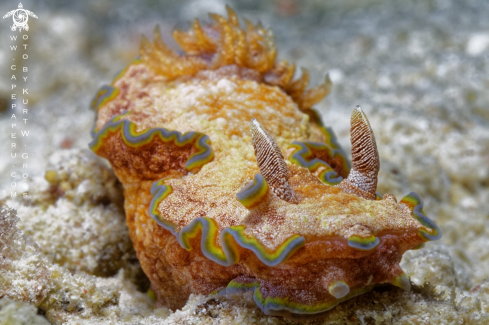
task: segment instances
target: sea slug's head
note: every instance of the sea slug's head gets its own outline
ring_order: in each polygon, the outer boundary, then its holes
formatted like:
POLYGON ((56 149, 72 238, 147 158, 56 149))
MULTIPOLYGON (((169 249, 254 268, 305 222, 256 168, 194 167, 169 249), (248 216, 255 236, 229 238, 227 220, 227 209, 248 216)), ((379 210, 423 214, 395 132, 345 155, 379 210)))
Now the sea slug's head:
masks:
POLYGON ((374 134, 366 115, 358 105, 353 111, 351 118, 351 134, 352 156, 351 167, 345 160, 342 152, 334 148, 332 144, 294 141, 290 146, 288 163, 284 158, 281 150, 273 138, 255 118, 251 120, 251 140, 254 148, 259 174, 237 194, 237 198, 252 214, 275 215, 269 221, 264 220, 256 231, 260 235, 266 233, 265 229, 270 229, 279 214, 282 221, 278 231, 276 223, 273 228, 272 233, 286 233, 290 236, 299 235, 316 240, 324 240, 336 236, 344 237, 348 242, 348 246, 363 251, 371 251, 381 242, 379 238, 407 234, 417 234, 400 252, 417 247, 425 241, 440 239, 441 233, 439 228, 424 215, 422 199, 415 193, 411 193, 398 203, 395 197, 389 194, 382 196, 376 192, 380 163, 374 134))
MULTIPOLYGON (((411 193, 398 202, 393 195, 376 193, 377 181, 380 164, 374 133, 363 110, 358 105, 351 115, 351 137, 352 153, 351 170, 349 164, 339 164, 333 148, 329 145, 310 142, 294 142, 287 163, 273 138, 257 120, 251 119, 251 133, 259 174, 237 194, 237 199, 250 211, 249 215, 260 219, 247 224, 248 236, 253 236, 270 249, 281 250, 288 253, 272 259, 260 258, 261 262, 270 266, 281 266, 300 265, 310 268, 309 272, 297 269, 287 271, 288 277, 301 279, 302 286, 294 280, 281 279, 289 284, 284 284, 268 279, 255 288, 255 301, 267 314, 287 316, 293 318, 316 317, 340 302, 372 289, 375 284, 389 283, 406 290, 411 289, 410 281, 399 265, 403 253, 408 250, 421 248, 425 242, 439 239, 442 231, 423 213, 423 202, 417 193, 411 193), (303 284, 318 285, 328 294, 320 293, 320 289, 312 289, 303 284), (298 291, 283 289, 287 287, 302 288, 298 291), (306 292, 312 295, 305 299, 306 292)), ((233 290, 240 285, 232 283, 233 290)))

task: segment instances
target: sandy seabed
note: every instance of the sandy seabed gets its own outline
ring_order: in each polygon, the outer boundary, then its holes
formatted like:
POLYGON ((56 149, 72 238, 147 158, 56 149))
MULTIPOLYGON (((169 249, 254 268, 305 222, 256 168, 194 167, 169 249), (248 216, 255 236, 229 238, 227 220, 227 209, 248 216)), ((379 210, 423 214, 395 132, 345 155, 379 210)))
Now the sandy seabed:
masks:
MULTIPOLYGON (((311 70, 313 85, 329 71, 334 84, 332 93, 316 107, 322 113, 325 124, 333 127, 344 149, 349 153, 349 118, 352 108, 358 104, 367 112, 376 136, 381 162, 378 192, 394 194, 398 199, 414 190, 425 200, 425 211, 443 230, 443 239, 427 244, 424 249, 405 253, 401 265, 414 284, 411 293, 387 285, 333 308, 324 319, 308 322, 312 324, 489 324, 489 91, 489 1, 366 1, 360 6, 354 1, 229 1, 207 0, 128 3, 105 0, 71 3, 47 1, 43 4, 23 3, 24 7, 35 12, 39 18, 29 20, 29 136, 18 140, 19 147, 25 147, 30 157, 29 200, 10 199, 11 148, 9 99, 11 84, 7 73, 0 80, 0 141, 2 145, 0 157, 0 202, 5 203, 0 212, 0 324, 294 324, 281 318, 264 316, 249 296, 192 296, 182 310, 157 309, 145 293, 149 285, 139 266, 125 225, 121 187, 107 163, 87 150, 94 114, 87 106, 98 88, 106 83, 136 55, 141 34, 151 35, 155 24, 160 24, 165 42, 173 45, 170 34, 174 25, 182 26, 195 17, 205 20, 207 11, 225 14, 224 4, 229 3, 242 18, 261 21, 275 31, 279 57, 311 70)), ((7 46, 0 45, 0 66, 7 69, 15 56, 7 46)), ((7 12, 18 5, 9 1, 0 3, 0 12, 7 12)), ((2 26, 0 36, 4 45, 13 32, 2 26)))

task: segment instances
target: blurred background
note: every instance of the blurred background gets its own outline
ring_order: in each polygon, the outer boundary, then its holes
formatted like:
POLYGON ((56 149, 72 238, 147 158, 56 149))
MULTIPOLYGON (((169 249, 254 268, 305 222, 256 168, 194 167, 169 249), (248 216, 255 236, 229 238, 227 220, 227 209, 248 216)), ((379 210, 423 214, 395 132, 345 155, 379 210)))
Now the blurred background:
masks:
MULTIPOLYGON (((135 1, 96 0, 68 2, 61 1, 23 1, 24 8, 34 12, 39 18, 29 18, 29 82, 29 121, 25 129, 30 131, 29 137, 18 139, 19 146, 28 148, 30 178, 43 177, 48 156, 60 149, 87 148, 94 114, 88 107, 99 86, 110 83, 112 77, 137 55, 141 34, 151 38, 155 24, 160 24, 163 40, 174 49, 178 49, 170 34, 174 27, 186 29, 194 18, 209 22, 208 11, 225 15, 225 5, 229 4, 243 20, 259 21, 274 31, 279 59, 285 59, 309 70, 311 74, 311 86, 320 83, 328 71, 334 84, 332 93, 316 106, 327 126, 332 126, 345 150, 349 152, 349 118, 354 105, 361 105, 368 116, 375 133, 381 161, 381 168, 378 192, 391 193, 400 199, 411 191, 417 192, 425 199, 425 211, 442 229, 444 237, 426 249, 406 254, 403 265, 413 281, 421 284, 425 281, 447 288, 456 288, 462 295, 480 295, 483 308, 488 309, 489 277, 489 91, 489 0, 402 0, 393 1, 315 0, 233 1, 211 0, 135 1), (420 271, 421 265, 430 266, 420 271)), ((15 57, 10 48, 11 18, 0 21, 0 149, 0 189, 8 190, 12 169, 10 162, 10 63, 15 57)), ((0 2, 1 14, 17 8, 18 2, 7 0, 0 2)))

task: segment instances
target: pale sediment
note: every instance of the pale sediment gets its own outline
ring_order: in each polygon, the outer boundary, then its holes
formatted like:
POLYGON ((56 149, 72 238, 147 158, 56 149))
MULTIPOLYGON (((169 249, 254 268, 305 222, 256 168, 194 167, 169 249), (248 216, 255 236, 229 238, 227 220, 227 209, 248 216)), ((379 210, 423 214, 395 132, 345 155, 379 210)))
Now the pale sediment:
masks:
MULTIPOLYGON (((377 140, 381 165, 377 192, 403 196, 412 190, 418 192, 425 200, 425 211, 443 230, 444 236, 440 242, 427 244, 424 249, 409 252, 403 257, 402 267, 415 285, 409 293, 393 287, 381 288, 337 306, 324 318, 324 323, 387 323, 406 324, 424 321, 431 324, 457 322, 485 324, 489 313, 489 205, 489 132, 488 95, 485 85, 489 74, 488 41, 489 24, 483 14, 489 10, 485 1, 469 4, 453 1, 419 3, 400 1, 393 4, 372 5, 364 11, 351 11, 329 4, 311 3, 287 19, 274 13, 287 14, 286 8, 270 6, 259 12, 261 20, 274 28, 281 56, 313 71, 313 81, 323 77, 315 72, 332 70, 333 93, 317 106, 321 111, 326 125, 333 126, 340 142, 348 149, 350 110, 358 103, 367 112, 377 140)), ((196 2, 175 6, 154 17, 144 5, 135 12, 152 17, 147 26, 138 25, 138 18, 127 18, 133 31, 130 37, 115 36, 113 41, 95 43, 97 33, 85 33, 89 24, 89 11, 67 9, 63 14, 51 8, 42 13, 33 9, 40 18, 32 27, 32 57, 42 63, 32 63, 32 119, 37 118, 31 129, 35 136, 20 141, 34 149, 29 154, 39 160, 33 163, 32 206, 27 210, 2 215, 1 239, 7 238, 10 249, 0 264, 1 320, 8 319, 14 305, 33 318, 37 307, 52 323, 121 324, 175 324, 184 322, 221 323, 290 323, 279 318, 264 316, 249 298, 192 296, 182 311, 154 309, 144 290, 128 241, 122 213, 117 204, 117 186, 85 150, 60 155, 60 165, 71 165, 80 181, 69 180, 63 195, 45 194, 50 185, 42 179, 48 157, 60 147, 86 148, 94 115, 86 108, 95 90, 135 55, 126 49, 136 49, 140 32, 150 34, 155 22, 167 21, 161 34, 168 36, 174 22, 205 15, 207 11, 224 11, 224 4, 214 0, 211 7, 189 13, 196 2), (71 231, 75 219, 81 220, 83 231, 71 231), (54 44, 62 44, 64 56, 53 53, 54 44), (68 33, 56 33, 58 26, 72 26, 68 33), (94 166, 98 171, 89 176, 84 172, 94 166), (56 238, 70 238, 69 246, 56 238), (20 300, 30 305, 17 307, 20 300), (82 181, 92 179, 92 185, 82 181)), ((10 175, 8 151, 0 156, 0 170, 3 180, 10 175)), ((112 35, 120 35, 121 20, 113 25, 100 23, 96 27, 112 35)), ((242 16, 255 20, 253 14, 237 5, 233 8, 242 16)), ((1 80, 1 96, 9 93, 10 80, 1 80)), ((2 130, 10 128, 10 120, 4 115, 0 122, 2 130)), ((4 183, 2 197, 9 196, 9 186, 4 183)), ((9 143, 7 132, 1 132, 2 142, 9 143)), ((6 27, 0 33, 5 38, 10 32, 6 27)), ((1 12, 12 10, 2 3, 1 12)), ((128 11, 127 6, 121 4, 120 12, 128 11)))

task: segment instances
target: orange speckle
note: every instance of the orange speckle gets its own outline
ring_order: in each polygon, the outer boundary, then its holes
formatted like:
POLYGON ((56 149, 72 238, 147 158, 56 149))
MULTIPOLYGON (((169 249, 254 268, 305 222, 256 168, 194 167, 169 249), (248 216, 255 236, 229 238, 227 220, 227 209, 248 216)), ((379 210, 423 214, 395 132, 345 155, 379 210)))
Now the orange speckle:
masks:
POLYGON ((64 149, 68 149, 72 148, 73 144, 73 143, 72 139, 68 138, 66 138, 61 142, 60 147, 64 149))

